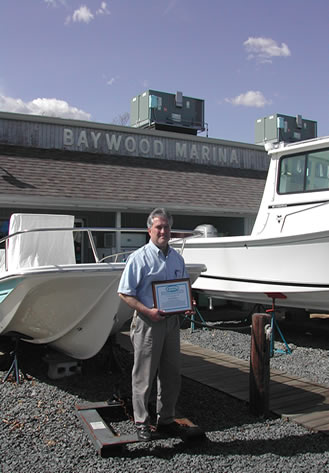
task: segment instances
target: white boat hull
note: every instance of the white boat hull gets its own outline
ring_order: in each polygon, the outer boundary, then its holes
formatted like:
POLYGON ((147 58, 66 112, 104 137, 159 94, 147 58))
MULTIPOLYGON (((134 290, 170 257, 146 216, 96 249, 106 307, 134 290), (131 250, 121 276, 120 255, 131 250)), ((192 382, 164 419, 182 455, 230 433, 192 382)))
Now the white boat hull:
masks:
POLYGON ((215 237, 208 238, 197 236, 186 240, 183 253, 186 262, 202 261, 207 267, 207 272, 200 275, 192 288, 211 296, 225 299, 270 305, 275 294, 275 304, 288 307, 329 311, 329 269, 327 259, 329 252, 329 137, 322 137, 302 142, 274 144, 269 151, 271 160, 262 200, 251 234, 246 236, 221 238, 215 237))
MULTIPOLYGON (((84 359, 91 358, 99 352, 110 335, 116 333, 132 315, 132 309, 121 300, 117 292, 122 273, 125 267, 125 262, 100 261, 92 232, 117 231, 112 229, 74 227, 74 217, 68 215, 12 214, 9 226, 9 235, 0 242, 6 245, 0 252, 0 335, 17 336, 22 339, 37 344, 46 344, 76 359, 84 359), (88 241, 96 262, 77 264, 74 243, 82 244, 84 231, 88 237, 88 241), (75 241, 73 235, 78 236, 75 241)), ((193 264, 187 268, 190 273, 192 283, 205 268, 203 264, 193 264)))
POLYGON ((121 275, 124 267, 124 263, 106 264, 99 264, 95 264, 64 266, 57 268, 41 268, 23 271, 19 274, 13 275, 8 275, 0 281, 0 288, 13 288, 0 304, 0 333, 4 335, 11 332, 18 332, 27 340, 33 343, 48 344, 72 357, 80 359, 89 358, 93 356, 101 349, 112 329, 119 304, 119 299, 116 292, 121 275))
MULTIPOLYGON (((5 335, 15 332, 20 334, 21 338, 35 344, 45 344, 76 359, 85 359, 90 358, 99 352, 110 335, 116 333, 132 315, 133 310, 118 297, 117 290, 125 263, 95 264, 63 265, 59 268, 55 267, 42 267, 23 270, 19 273, 8 275, 0 279, 0 334, 5 335)), ((190 272, 191 281, 195 281, 204 267, 203 265, 191 265, 187 268, 190 272)))
POLYGON ((193 285, 193 289, 212 297, 253 303, 270 304, 273 293, 277 295, 275 304, 288 307, 323 310, 329 310, 329 269, 326 256, 329 252, 329 231, 299 235, 292 235, 276 238, 241 237, 219 238, 197 238, 186 242, 183 254, 186 262, 202 261, 207 265, 207 271, 201 274, 193 285))

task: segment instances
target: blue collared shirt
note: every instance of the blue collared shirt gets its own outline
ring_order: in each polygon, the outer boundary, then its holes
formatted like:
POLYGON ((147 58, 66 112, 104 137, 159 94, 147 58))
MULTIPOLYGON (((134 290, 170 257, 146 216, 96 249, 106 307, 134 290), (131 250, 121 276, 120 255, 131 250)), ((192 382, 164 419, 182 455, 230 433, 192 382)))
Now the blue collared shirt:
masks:
POLYGON ((154 307, 152 288, 152 282, 170 280, 184 278, 188 277, 183 257, 170 247, 168 249, 167 257, 150 239, 149 243, 140 248, 130 255, 127 262, 119 284, 118 293, 136 297, 141 302, 146 306, 150 308, 154 307))

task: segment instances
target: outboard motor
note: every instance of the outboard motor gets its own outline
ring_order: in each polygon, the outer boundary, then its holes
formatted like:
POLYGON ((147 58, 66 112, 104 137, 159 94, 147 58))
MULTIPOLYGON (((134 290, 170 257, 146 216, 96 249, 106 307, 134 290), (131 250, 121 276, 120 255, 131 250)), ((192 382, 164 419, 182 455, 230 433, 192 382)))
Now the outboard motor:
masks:
POLYGON ((216 237, 218 236, 218 232, 216 228, 213 225, 209 224, 201 224, 203 225, 198 225, 194 230, 195 234, 196 232, 196 237, 208 238, 212 237, 216 237))

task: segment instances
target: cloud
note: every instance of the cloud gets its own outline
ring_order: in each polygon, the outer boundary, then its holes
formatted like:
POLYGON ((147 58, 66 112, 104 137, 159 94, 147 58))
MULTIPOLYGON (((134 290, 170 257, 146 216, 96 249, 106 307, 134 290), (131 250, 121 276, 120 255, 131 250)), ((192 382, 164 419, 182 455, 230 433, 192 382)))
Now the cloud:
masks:
POLYGON ((95 18, 94 17, 94 16, 89 9, 89 8, 84 5, 82 5, 79 9, 75 10, 72 16, 73 23, 74 22, 81 22, 88 23, 95 18))
POLYGON ((57 7, 58 3, 59 4, 66 6, 67 1, 65 0, 44 0, 44 1, 48 6, 57 7))
MULTIPOLYGON (((75 22, 84 23, 89 23, 95 19, 95 15, 107 15, 111 14, 107 7, 107 2, 103 1, 100 6, 101 7, 96 10, 95 14, 86 6, 81 4, 80 8, 75 10, 72 15, 67 16, 65 20, 65 24, 68 25, 71 21, 75 22)), ((57 0, 46 0, 50 2, 57 0)))
POLYGON ((259 91, 249 91, 247 92, 239 95, 233 98, 226 98, 225 101, 232 104, 233 105, 240 106, 238 105, 249 107, 254 107, 261 108, 272 103, 272 101, 268 100, 264 97, 263 93, 259 91))
POLYGON ((96 11, 96 15, 101 15, 105 14, 109 15, 110 13, 110 12, 107 7, 107 4, 104 0, 102 3, 101 1, 101 7, 96 11))
POLYGON ((115 83, 120 79, 120 77, 119 75, 113 76, 108 76, 105 74, 103 74, 102 77, 105 80, 106 84, 106 85, 111 86, 115 83))
POLYGON ((71 106, 65 101, 53 98, 38 98, 26 103, 20 99, 16 99, 8 96, 0 95, 0 110, 8 112, 29 114, 50 116, 51 117, 56 117, 83 120, 91 120, 91 114, 77 108, 71 106))
POLYGON ((262 63, 269 62, 271 63, 273 57, 286 57, 291 55, 291 53, 288 46, 284 43, 279 44, 271 38, 255 37, 249 37, 243 44, 248 54, 248 59, 257 58, 255 59, 262 63))

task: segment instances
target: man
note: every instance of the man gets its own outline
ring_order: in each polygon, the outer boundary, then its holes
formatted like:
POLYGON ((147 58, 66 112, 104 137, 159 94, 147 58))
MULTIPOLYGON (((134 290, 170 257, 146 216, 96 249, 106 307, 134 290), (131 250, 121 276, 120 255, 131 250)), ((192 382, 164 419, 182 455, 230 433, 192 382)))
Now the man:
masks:
POLYGON ((157 376, 157 416, 158 430, 167 432, 174 431, 176 425, 174 422, 175 408, 181 386, 180 365, 180 347, 179 318, 177 314, 168 315, 154 307, 152 288, 152 282, 178 279, 188 277, 183 259, 168 243, 173 220, 170 214, 165 209, 157 208, 152 211, 147 220, 147 224, 150 241, 130 255, 121 279, 118 290, 119 296, 135 311, 131 326, 130 336, 134 349, 134 362, 132 374, 132 398, 135 424, 137 429, 138 438, 144 441, 151 440, 150 420, 148 408, 149 397, 156 374, 157 376))

